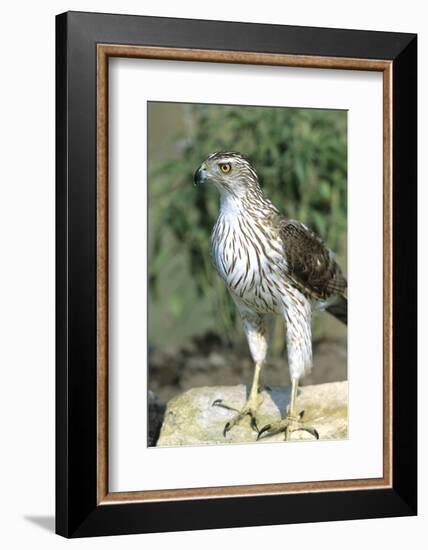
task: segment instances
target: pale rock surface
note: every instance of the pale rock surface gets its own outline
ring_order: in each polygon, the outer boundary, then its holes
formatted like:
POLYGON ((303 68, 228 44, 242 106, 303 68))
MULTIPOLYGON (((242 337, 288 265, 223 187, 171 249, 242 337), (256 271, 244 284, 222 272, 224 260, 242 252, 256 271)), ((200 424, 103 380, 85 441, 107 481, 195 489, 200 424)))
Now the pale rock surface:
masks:
MULTIPOLYGON (((190 389, 168 402, 157 446, 171 446, 240 443, 256 443, 257 434, 250 426, 249 416, 243 420, 223 437, 224 424, 234 416, 235 412, 211 405, 217 398, 237 408, 243 407, 249 387, 244 385, 231 386, 202 387, 190 389)), ((348 400, 348 385, 347 381, 300 387, 297 401, 298 411, 305 410, 303 421, 317 429, 321 440, 346 439, 348 426, 347 408, 348 400)), ((280 419, 287 407, 290 395, 290 387, 273 386, 262 391, 263 400, 258 413, 258 428, 280 419)), ((308 432, 299 431, 292 434, 292 440, 305 439, 316 441, 308 432)), ((284 433, 267 438, 262 438, 258 443, 277 441, 284 441, 284 433)))

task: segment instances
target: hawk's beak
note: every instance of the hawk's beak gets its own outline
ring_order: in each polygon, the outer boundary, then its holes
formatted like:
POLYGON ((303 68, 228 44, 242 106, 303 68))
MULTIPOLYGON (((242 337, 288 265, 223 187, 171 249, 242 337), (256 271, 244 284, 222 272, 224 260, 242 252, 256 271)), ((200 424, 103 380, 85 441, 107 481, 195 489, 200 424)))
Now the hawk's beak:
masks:
POLYGON ((206 171, 201 167, 199 167, 196 171, 194 175, 194 184, 195 186, 199 186, 205 182, 206 178, 206 171))

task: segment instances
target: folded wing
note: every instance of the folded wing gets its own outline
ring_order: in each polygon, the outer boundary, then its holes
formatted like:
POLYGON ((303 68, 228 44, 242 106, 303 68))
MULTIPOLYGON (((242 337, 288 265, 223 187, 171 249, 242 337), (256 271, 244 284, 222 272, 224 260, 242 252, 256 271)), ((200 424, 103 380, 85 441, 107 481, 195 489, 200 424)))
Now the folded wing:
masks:
POLYGON ((314 300, 325 301, 335 296, 344 298, 344 294, 347 288, 347 282, 332 253, 317 235, 303 224, 294 220, 279 218, 279 230, 287 263, 287 277, 307 296, 314 300))

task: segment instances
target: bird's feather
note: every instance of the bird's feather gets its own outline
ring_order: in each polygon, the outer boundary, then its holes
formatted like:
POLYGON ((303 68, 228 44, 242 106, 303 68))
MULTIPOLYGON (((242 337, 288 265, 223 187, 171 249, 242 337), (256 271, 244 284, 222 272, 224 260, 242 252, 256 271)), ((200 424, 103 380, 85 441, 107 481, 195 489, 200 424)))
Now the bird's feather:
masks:
POLYGON ((291 278, 303 293, 316 300, 325 300, 335 295, 341 295, 346 291, 347 283, 332 253, 320 238, 303 224, 297 221, 280 217, 278 221, 278 227, 286 258, 288 270, 287 277, 291 278))

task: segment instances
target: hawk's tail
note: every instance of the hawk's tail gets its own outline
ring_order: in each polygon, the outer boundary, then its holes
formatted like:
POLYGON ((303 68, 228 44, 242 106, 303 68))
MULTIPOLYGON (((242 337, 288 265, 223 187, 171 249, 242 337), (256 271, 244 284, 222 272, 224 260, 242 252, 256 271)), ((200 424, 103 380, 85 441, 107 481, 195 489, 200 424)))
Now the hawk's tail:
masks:
POLYGON ((326 310, 340 321, 346 325, 347 325, 347 298, 341 295, 334 304, 330 305, 326 310))

